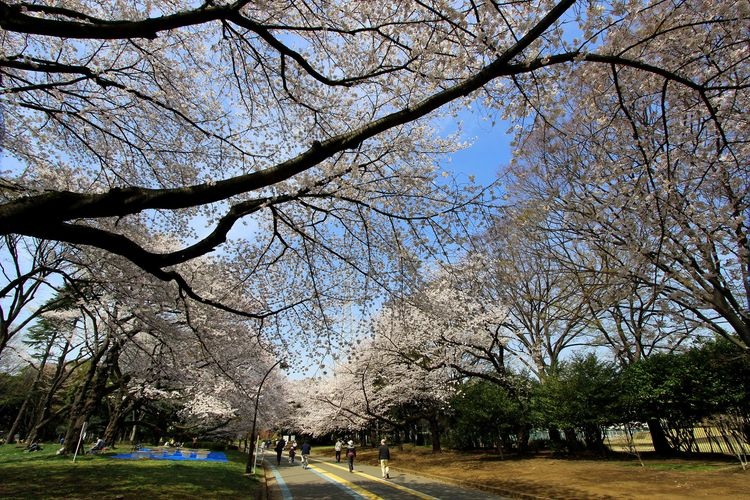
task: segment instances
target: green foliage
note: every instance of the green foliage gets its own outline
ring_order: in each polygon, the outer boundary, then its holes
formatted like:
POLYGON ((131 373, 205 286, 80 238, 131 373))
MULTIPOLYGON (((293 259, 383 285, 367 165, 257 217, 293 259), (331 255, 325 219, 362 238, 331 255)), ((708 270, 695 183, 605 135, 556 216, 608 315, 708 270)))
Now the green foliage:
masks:
POLYGON ((722 340, 708 343, 680 354, 657 354, 627 367, 622 374, 622 413, 625 421, 646 421, 650 419, 666 419, 671 426, 680 427, 690 426, 711 415, 729 412, 735 412, 746 416, 750 407, 750 358, 729 342, 722 340))
POLYGON ((0 407, 5 407, 20 406, 23 401, 25 394, 29 387, 29 381, 24 375, 4 373, 0 371, 0 407))
POLYGON ((33 378, 29 370, 24 370, 19 373, 15 374, 0 372, 0 437, 5 438, 4 434, 10 427, 22 405, 25 397, 30 388, 33 378))
POLYGON ((475 448, 482 446, 498 446, 506 440, 508 435, 513 433, 523 420, 523 414, 521 402, 511 396, 504 388, 486 381, 481 380, 466 384, 452 402, 455 417, 452 423, 450 439, 453 447, 460 449, 475 448))
POLYGON ((589 355, 576 357, 571 361, 561 363, 558 369, 537 386, 533 399, 533 406, 542 425, 564 428, 598 427, 620 421, 615 411, 619 392, 617 369, 614 364, 603 362, 590 353, 589 355))
POLYGON ((700 369, 703 377, 701 381, 702 391, 704 397, 710 405, 707 409, 709 413, 734 412, 746 416, 750 416, 750 355, 725 339, 720 338, 713 342, 707 342, 699 348, 691 350, 688 354, 691 365, 700 369))
POLYGON ((532 427, 565 430, 568 451, 582 437, 590 450, 603 450, 602 431, 604 427, 628 422, 665 421, 675 434, 669 436, 674 446, 684 447, 691 437, 679 434, 679 429, 689 429, 706 417, 727 413, 747 417, 750 413, 750 357, 728 341, 718 340, 701 345, 682 353, 654 355, 619 371, 616 365, 597 359, 594 355, 580 356, 563 363, 542 382, 531 384, 527 380, 511 387, 523 386, 526 390, 510 390, 482 380, 474 380, 464 385, 459 395, 450 402, 454 414, 447 433, 453 448, 463 449, 507 445, 512 438, 521 439, 521 430, 532 427))
MULTIPOLYGON (((41 316, 28 328, 24 337, 23 343, 29 347, 30 354, 37 359, 41 359, 50 351, 50 347, 57 343, 59 347, 65 343, 61 338, 65 337, 79 319, 76 315, 68 319, 52 318, 41 316)), ((44 308, 49 311, 77 311, 76 292, 67 287, 45 303, 44 308)))

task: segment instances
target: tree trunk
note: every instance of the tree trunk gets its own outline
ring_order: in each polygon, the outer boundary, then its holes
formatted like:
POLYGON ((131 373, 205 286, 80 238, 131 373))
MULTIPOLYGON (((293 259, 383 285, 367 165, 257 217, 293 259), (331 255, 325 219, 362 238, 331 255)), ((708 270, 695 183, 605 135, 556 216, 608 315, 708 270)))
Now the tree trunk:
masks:
POLYGON ((651 419, 647 421, 655 452, 660 455, 667 456, 673 455, 674 451, 668 441, 665 433, 660 423, 657 419, 651 419))
POLYGON ((440 428, 438 419, 435 415, 429 419, 431 435, 432 447, 432 453, 441 453, 440 428))
POLYGON ((27 439, 30 442, 34 440, 40 432, 43 427, 49 422, 48 416, 54 400, 55 395, 67 377, 65 370, 65 361, 71 348, 71 339, 68 337, 61 353, 58 357, 55 371, 51 383, 44 400, 37 412, 34 419, 34 423, 27 439))
POLYGON ((524 425, 519 425, 516 431, 517 443, 517 450, 518 454, 523 455, 527 453, 529 446, 530 432, 529 425, 523 424, 524 425))
MULTIPOLYGON (((35 395, 43 377, 45 367, 56 337, 54 334, 48 341, 38 369, 33 382, 11 427, 6 438, 6 443, 13 443, 21 422, 32 399, 35 395)), ((32 425, 30 432, 31 435, 27 435, 27 441, 32 442, 28 439, 35 439, 36 435, 34 431, 34 426, 32 425)), ((32 422, 35 422, 37 419, 32 418, 32 422)))
POLYGON ((573 454, 580 450, 580 443, 577 436, 575 429, 571 428, 565 428, 564 431, 566 445, 568 449, 569 453, 573 454))
POLYGON ((603 434, 600 426, 592 424, 588 424, 584 426, 584 432, 586 449, 598 453, 605 454, 607 450, 605 444, 604 446, 603 434))
POLYGON ((82 411, 84 398, 93 377, 94 370, 92 366, 87 373, 87 376, 75 397, 70 412, 70 418, 63 441, 62 453, 67 454, 74 453, 77 445, 79 436, 83 425, 87 417, 82 411))
POLYGON ((555 426, 550 426, 548 430, 549 437, 552 449, 555 450, 559 450, 563 448, 564 444, 562 436, 559 428, 555 426))
MULTIPOLYGON (((123 423, 127 414, 129 414, 133 409, 136 403, 125 396, 118 394, 114 408, 112 408, 107 426, 104 432, 103 439, 106 445, 110 447, 114 447, 118 435, 123 429, 123 423)), ((126 391, 121 389, 121 393, 126 391)))
POLYGON ((33 391, 29 391, 26 396, 6 437, 5 443, 11 444, 15 442, 15 437, 21 425, 21 423, 26 412, 26 409, 29 404, 33 391))
POLYGON ((91 359, 91 364, 71 409, 71 418, 66 433, 63 448, 63 453, 73 453, 78 442, 78 436, 83 425, 103 397, 105 392, 107 379, 113 362, 119 354, 119 343, 109 348, 111 338, 107 337, 100 349, 91 359), (103 363, 98 363, 107 353, 103 363))

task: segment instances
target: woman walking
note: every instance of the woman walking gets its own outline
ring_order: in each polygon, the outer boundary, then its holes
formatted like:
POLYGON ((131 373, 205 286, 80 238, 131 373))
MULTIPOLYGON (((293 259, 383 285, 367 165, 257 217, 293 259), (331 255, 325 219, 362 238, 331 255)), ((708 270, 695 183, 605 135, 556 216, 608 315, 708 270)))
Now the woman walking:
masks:
POLYGON ((340 439, 337 439, 337 440, 334 446, 335 454, 335 459, 337 463, 340 463, 341 459, 341 454, 343 446, 343 444, 340 439))
POLYGON ((350 473, 354 471, 354 460, 356 457, 356 450, 353 441, 348 441, 347 451, 346 455, 348 460, 349 469, 350 473))

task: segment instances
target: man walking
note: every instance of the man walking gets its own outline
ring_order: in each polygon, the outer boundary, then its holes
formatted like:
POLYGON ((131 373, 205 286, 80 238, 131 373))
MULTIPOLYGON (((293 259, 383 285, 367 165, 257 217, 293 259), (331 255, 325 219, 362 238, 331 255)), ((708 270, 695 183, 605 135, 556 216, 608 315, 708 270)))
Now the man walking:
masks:
POLYGON ((343 443, 339 438, 334 445, 335 455, 335 459, 337 463, 340 463, 341 459, 341 452, 343 447, 343 443))
POLYGON ((311 446, 309 441, 305 440, 301 447, 302 463, 303 469, 309 469, 309 456, 311 452, 311 446))
POLYGON ((379 452, 378 456, 381 468, 382 476, 383 479, 390 479, 389 472, 389 468, 390 452, 389 448, 386 444, 386 440, 382 438, 381 442, 381 446, 379 448, 379 452))
POLYGON ((275 449, 277 456, 277 466, 280 466, 281 462, 282 454, 284 450, 286 444, 284 440, 283 439, 279 439, 276 444, 275 449))

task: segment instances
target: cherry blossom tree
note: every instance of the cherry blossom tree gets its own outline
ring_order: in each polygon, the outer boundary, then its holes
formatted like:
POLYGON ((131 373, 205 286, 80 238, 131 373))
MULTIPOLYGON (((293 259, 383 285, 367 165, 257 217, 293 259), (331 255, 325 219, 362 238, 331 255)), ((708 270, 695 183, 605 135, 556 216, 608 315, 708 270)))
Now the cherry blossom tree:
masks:
POLYGON ((485 300, 502 304, 507 312, 502 322, 498 323, 498 333, 508 354, 538 379, 543 380, 550 371, 554 371, 564 355, 572 350, 591 346, 594 342, 589 324, 589 311, 587 307, 587 282, 583 275, 576 276, 553 258, 552 243, 546 235, 530 229, 527 220, 533 215, 521 213, 507 218, 497 218, 494 225, 479 240, 482 250, 472 255, 473 267, 478 270, 471 278, 483 284, 481 297, 485 300))
MULTIPOLYGON (((62 275, 71 285, 36 309, 31 333, 39 330, 45 333, 34 345, 41 345, 40 364, 35 368, 38 375, 25 401, 40 401, 33 411, 26 411, 31 426, 21 430, 30 439, 45 435, 45 428, 53 418, 69 417, 68 443, 74 447, 76 434, 85 420, 96 414, 108 420, 101 434, 110 445, 124 433, 127 421, 134 426, 145 422, 152 407, 172 407, 182 434, 218 434, 235 436, 249 432, 259 394, 258 385, 266 370, 275 362, 273 341, 278 337, 273 328, 260 329, 257 320, 239 318, 181 298, 172 285, 140 272, 126 259, 103 255, 101 251, 71 248, 64 260, 37 261, 37 268, 62 275), (76 397, 68 404, 58 404, 61 390, 70 390, 76 397), (74 350, 78 360, 68 358, 74 350), (38 394, 44 382, 45 394, 38 394), (55 268, 62 261, 67 267, 55 268)), ((228 267, 207 256, 190 262, 185 268, 196 274, 192 286, 208 297, 231 294, 234 301, 244 287, 228 267)), ((260 424, 276 419, 282 410, 267 399, 259 411, 260 424)), ((264 384, 265 394, 280 391, 279 374, 273 373, 264 384)), ((20 270, 25 261, 20 256, 12 269, 20 270)), ((16 421, 24 417, 24 403, 16 421)), ((20 291, 26 283, 17 279, 20 291)), ((18 425, 14 425, 11 434, 15 435, 18 425)))
POLYGON ((746 348, 750 348, 750 247, 748 243, 750 188, 747 162, 748 100, 747 30, 734 23, 747 23, 747 6, 732 2, 717 5, 688 2, 677 5, 657 4, 645 10, 650 16, 633 16, 603 40, 600 51, 657 58, 664 67, 674 68, 672 73, 648 72, 615 64, 588 66, 558 84, 571 98, 539 112, 520 143, 519 155, 513 171, 519 180, 517 187, 528 195, 534 205, 548 208, 556 216, 546 227, 592 249, 611 263, 608 272, 619 272, 620 280, 635 278, 637 287, 657 292, 648 300, 669 314, 680 315, 688 331, 704 326, 746 348), (711 9, 707 19, 704 8, 711 9))
MULTIPOLYGON (((136 11, 128 7, 102 9, 94 3, 85 2, 71 8, 2 3, 2 26, 7 32, 4 85, 9 85, 4 110, 6 154, 19 158, 20 167, 5 181, 2 231, 36 234, 45 225, 42 237, 99 247, 124 256, 163 280, 175 280, 185 292, 199 298, 176 266, 216 249, 241 217, 249 217, 263 238, 250 237, 251 247, 243 248, 257 273, 281 259, 312 272, 324 264, 349 265, 365 276, 378 276, 382 255, 376 248, 389 240, 388 222, 446 211, 460 203, 435 182, 431 156, 454 149, 422 123, 409 123, 451 99, 443 97, 415 112, 401 109, 421 99, 411 88, 399 89, 393 76, 402 73, 427 43, 419 29, 402 42, 394 39, 397 26, 413 20, 393 9, 362 9, 362 5, 332 3, 318 10, 298 11, 289 2, 272 2, 257 6, 248 2, 192 8, 179 2, 162 4, 163 12, 136 11), (54 212, 43 208, 44 191, 56 197, 102 200, 72 217, 62 216, 54 229, 48 224, 54 212), (149 241, 156 230, 172 231, 179 246, 164 248, 149 241), (197 215, 215 227, 196 236, 190 225, 197 215), (45 125, 28 134, 26 126, 39 119, 45 125), (113 23, 131 26, 118 34, 110 29, 113 23), (51 41, 61 57, 48 58, 51 41), (85 24, 99 27, 85 36, 85 24), (36 194, 42 197, 27 205, 23 202, 36 194), (37 212, 36 225, 29 216, 37 212)), ((427 11, 414 13, 417 26, 444 23, 427 11)), ((276 311, 243 306, 251 315, 264 317, 276 311)), ((429 56, 423 69, 411 69, 431 73, 429 56)))
MULTIPOLYGON (((249 432, 260 396, 281 391, 280 374, 269 369, 278 364, 269 339, 253 322, 206 306, 173 299, 169 286, 154 279, 151 283, 140 281, 126 288, 122 283, 111 291, 114 298, 130 307, 139 325, 139 331, 131 336, 121 355, 119 365, 123 376, 128 377, 127 394, 132 404, 141 406, 150 402, 165 402, 177 408, 174 430, 182 436, 211 434, 235 437, 249 432), (263 380, 263 394, 258 388, 263 380)), ((213 281, 222 274, 220 266, 203 263, 199 269, 214 271, 207 277, 194 280, 204 294, 226 293, 213 281)), ((281 408, 266 397, 259 413, 262 425, 278 416, 281 408)), ((133 267, 124 261, 122 271, 133 267)), ((220 285, 233 286, 219 280, 220 285)), ((121 414, 133 411, 125 408, 121 414)))
POLYGON ((313 436, 323 436, 338 433, 351 435, 362 429, 365 429, 372 420, 362 408, 361 388, 353 374, 348 369, 337 366, 332 374, 314 379, 304 379, 305 390, 299 390, 299 384, 294 384, 290 401, 299 402, 299 406, 289 417, 288 426, 299 430, 303 433, 313 436), (314 392, 309 390, 314 382, 314 392))
POLYGON ((487 262, 487 272, 477 277, 495 290, 493 296, 507 305, 512 319, 505 324, 519 339, 521 353, 527 353, 527 360, 538 359, 528 367, 538 375, 556 366, 565 350, 606 347, 621 364, 628 364, 657 351, 671 351, 707 333, 705 328, 700 329, 688 310, 667 307, 659 284, 645 285, 637 277, 647 263, 635 262, 624 254, 615 252, 603 253, 599 247, 571 237, 564 231, 554 231, 560 214, 540 208, 538 199, 513 198, 513 208, 506 208, 487 233, 479 238, 480 247, 486 251, 478 255, 487 262))
MULTIPOLYGON (((318 435, 339 431, 351 432, 380 426, 397 432, 422 419, 430 423, 433 451, 440 451, 441 420, 447 413, 449 400, 455 389, 453 371, 447 368, 421 367, 404 358, 401 352, 390 349, 390 339, 376 335, 375 339, 362 342, 356 355, 335 367, 333 375, 317 379, 315 392, 301 399, 296 420, 297 426, 307 433, 318 435)), ((415 343, 410 346, 416 350, 419 346, 415 343)))
POLYGON ((607 347, 620 365, 628 365, 659 352, 670 352, 685 348, 703 337, 712 337, 711 331, 700 323, 688 309, 669 302, 664 298, 665 285, 664 280, 647 284, 638 278, 649 273, 642 268, 650 264, 641 260, 635 262, 626 254, 616 252, 606 253, 578 242, 564 247, 564 254, 553 257, 574 271, 568 275, 580 282, 583 277, 587 277, 587 286, 580 285, 588 312, 587 316, 590 326, 599 337, 594 339, 595 345, 607 347))
MULTIPOLYGON (((519 187, 541 206, 566 215, 554 229, 614 257, 627 253, 639 281, 675 305, 687 322, 702 323, 748 346, 747 143, 747 3, 738 1, 689 0, 675 3, 654 0, 477 2, 473 0, 321 1, 313 3, 288 0, 135 3, 74 0, 67 2, 0 2, 0 60, 3 166, 0 172, 0 234, 61 242, 110 262, 106 270, 87 260, 93 279, 117 283, 88 315, 103 322, 101 342, 92 343, 92 356, 120 369, 126 352, 135 386, 103 364, 92 363, 89 398, 115 377, 136 394, 168 392, 183 406, 186 424, 218 425, 248 413, 258 378, 277 359, 259 356, 262 345, 279 354, 302 353, 321 360, 348 340, 333 320, 343 305, 355 303, 369 314, 387 299, 403 300, 405 280, 428 281, 419 274, 448 257, 481 197, 474 186, 461 187, 442 180, 437 162, 460 147, 459 138, 443 137, 437 125, 472 102, 517 121, 519 187), (202 304, 242 314, 248 322, 218 321, 202 304), (187 364, 201 368, 180 380, 179 366, 187 364), (161 289, 130 266, 168 285, 161 289), (220 387, 209 400, 206 387, 220 387)), ((540 375, 581 338, 585 306, 558 267, 543 273, 545 262, 522 250, 520 237, 497 249, 492 266, 505 283, 479 294, 485 283, 436 282, 421 304, 399 304, 398 330, 415 343, 379 343, 391 356, 385 368, 366 363, 351 368, 361 393, 383 403, 354 406, 357 419, 383 418, 401 395, 431 394, 432 383, 390 395, 372 374, 416 385, 455 370, 503 379, 508 351, 540 375), (525 314, 532 305, 544 305, 546 323, 525 314), (422 379, 412 380, 406 367, 421 366, 422 379)), ((90 399, 79 402, 77 414, 86 415, 90 399)))
MULTIPOLYGON (((510 116, 525 117, 531 109, 553 115, 561 96, 577 92, 575 73, 612 68, 634 76, 625 83, 636 87, 643 81, 661 81, 677 91, 701 97, 700 108, 716 118, 715 88, 742 88, 742 80, 718 84, 693 70, 704 63, 684 64, 710 49, 702 61, 737 71, 743 28, 742 2, 693 1, 676 4, 644 1, 584 2, 500 2, 402 0, 395 2, 323 2, 299 4, 288 0, 190 3, 173 1, 150 4, 104 4, 91 0, 64 4, 1 2, 4 153, 18 162, 3 175, 0 231, 97 247, 125 257, 162 280, 175 280, 184 292, 204 301, 192 288, 180 265, 234 239, 240 219, 249 223, 243 238, 261 273, 278 260, 293 259, 307 273, 329 266, 352 268, 372 286, 382 286, 391 270, 379 246, 410 235, 423 243, 424 229, 447 235, 435 215, 465 204, 468 196, 454 193, 435 179, 435 157, 455 148, 432 129, 428 120, 479 97, 510 116), (157 231, 172 233, 177 246, 154 245, 157 231), (699 44, 693 30, 700 30, 713 44, 699 44), (732 33, 737 43, 724 45, 723 33, 732 33), (211 225, 207 231, 195 230, 196 220, 211 225), (660 49, 680 46, 667 56, 660 49)), ((253 309, 246 303, 243 312, 266 317, 277 309, 253 309)))
POLYGON ((578 282, 564 268, 555 265, 542 234, 525 231, 519 220, 501 222, 499 217, 488 231, 472 240, 474 250, 452 265, 426 276, 420 290, 400 300, 388 303, 376 327, 377 334, 389 340, 383 347, 395 355, 399 353, 404 360, 428 368, 449 367, 466 377, 481 378, 511 390, 516 372, 531 371, 537 379, 543 379, 567 351, 593 344, 586 300, 578 282))

